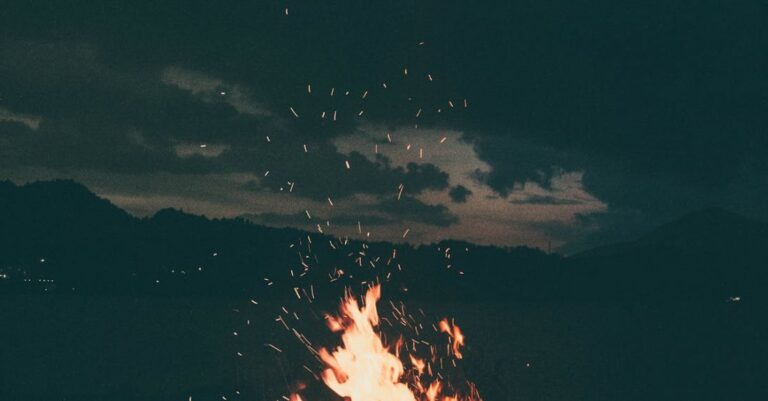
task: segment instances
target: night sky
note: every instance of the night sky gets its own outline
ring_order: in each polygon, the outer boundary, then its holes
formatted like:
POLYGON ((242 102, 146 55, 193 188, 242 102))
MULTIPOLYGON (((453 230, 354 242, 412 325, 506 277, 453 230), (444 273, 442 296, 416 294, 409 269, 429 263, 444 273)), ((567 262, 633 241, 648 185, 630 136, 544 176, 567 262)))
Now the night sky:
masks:
POLYGON ((189 1, 71 2, 26 0, 0 6, 0 177, 19 183, 52 178, 72 178, 134 214, 144 217, 168 206, 211 217, 245 217, 262 224, 316 230, 317 223, 330 232, 397 241, 430 242, 450 238, 486 244, 552 246, 566 252, 631 237, 662 222, 714 205, 759 219, 768 218, 768 41, 767 6, 762 2, 647 2, 515 1, 487 3, 468 1, 259 1, 239 2, 189 1))

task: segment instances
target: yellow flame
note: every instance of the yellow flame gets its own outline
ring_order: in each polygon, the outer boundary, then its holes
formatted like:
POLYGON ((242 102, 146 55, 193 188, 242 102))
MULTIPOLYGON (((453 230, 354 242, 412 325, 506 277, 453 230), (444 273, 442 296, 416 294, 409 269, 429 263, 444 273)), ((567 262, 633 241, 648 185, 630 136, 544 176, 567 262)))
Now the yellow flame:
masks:
MULTIPOLYGON (((376 304, 382 295, 380 285, 370 287, 364 298, 364 303, 361 307, 356 298, 350 294, 341 303, 339 316, 326 316, 329 328, 334 332, 341 332, 341 345, 331 351, 322 347, 318 354, 326 366, 321 376, 325 384, 338 395, 352 401, 482 401, 473 386, 471 394, 465 397, 442 395, 443 385, 439 380, 432 381, 425 391, 420 378, 424 372, 426 363, 421 359, 409 354, 410 361, 417 374, 405 375, 404 363, 399 359, 399 354, 402 338, 397 341, 394 352, 385 345, 381 337, 374 329, 380 324, 376 304), (410 378, 413 382, 410 387, 405 378, 410 378)), ((454 354, 457 358, 461 358, 458 348, 463 344, 463 335, 456 325, 445 320, 439 324, 442 331, 444 325, 452 340, 454 354)), ((292 401, 302 401, 297 395, 292 401)))
POLYGON ((380 337, 374 330, 379 321, 376 305, 381 293, 378 285, 369 289, 365 297, 365 304, 360 308, 355 297, 348 297, 341 305, 341 319, 329 319, 329 324, 332 330, 338 330, 343 327, 342 345, 330 353, 324 348, 318 353, 328 367, 322 374, 322 378, 328 387, 342 397, 348 397, 353 401, 415 401, 415 397, 406 384, 400 381, 404 371, 402 362, 384 346, 380 337))

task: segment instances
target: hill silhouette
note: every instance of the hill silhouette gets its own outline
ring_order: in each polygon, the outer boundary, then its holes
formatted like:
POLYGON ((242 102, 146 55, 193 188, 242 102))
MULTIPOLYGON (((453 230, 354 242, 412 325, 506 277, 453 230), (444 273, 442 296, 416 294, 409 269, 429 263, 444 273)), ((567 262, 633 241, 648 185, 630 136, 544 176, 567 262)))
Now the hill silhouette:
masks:
POLYGON ((608 245, 574 255, 567 261, 574 273, 574 282, 582 286, 593 285, 596 291, 618 298, 653 297, 695 297, 754 296, 768 281, 765 250, 768 243, 768 225, 719 208, 711 208, 695 212, 661 226, 634 241, 608 245))
POLYGON ((601 247, 566 258, 530 248, 502 248, 452 241, 422 246, 382 243, 369 243, 296 230, 265 227, 240 219, 211 219, 167 208, 148 218, 136 218, 72 180, 59 180, 18 185, 0 181, 0 272, 5 276, 0 285, 8 291, 47 291, 113 294, 118 293, 172 295, 240 296, 258 294, 275 298, 292 296, 295 288, 318 290, 325 286, 359 286, 362 281, 390 280, 403 296, 437 298, 469 298, 506 300, 529 299, 557 299, 720 298, 757 295, 757 289, 766 284, 764 248, 768 245, 768 225, 717 208, 699 211, 662 226, 635 241, 601 247))

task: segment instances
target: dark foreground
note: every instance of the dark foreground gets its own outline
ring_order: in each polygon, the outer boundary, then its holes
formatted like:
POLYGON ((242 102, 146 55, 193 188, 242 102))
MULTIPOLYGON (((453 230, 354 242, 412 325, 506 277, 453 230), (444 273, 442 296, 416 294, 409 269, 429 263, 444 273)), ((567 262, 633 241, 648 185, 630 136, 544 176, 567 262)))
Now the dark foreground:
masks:
MULTIPOLYGON (((412 309, 422 307, 427 314, 454 316, 466 334, 468 347, 465 353, 464 373, 476 382, 485 400, 586 400, 759 400, 767 397, 768 345, 764 327, 768 308, 747 298, 737 302, 625 304, 613 303, 467 303, 410 305, 412 309)), ((189 400, 236 400, 279 400, 296 377, 307 375, 301 367, 303 357, 290 353, 291 340, 273 320, 280 305, 252 305, 246 300, 62 296, 25 295, 2 298, 0 313, 0 400, 189 400), (266 341, 287 348, 281 355, 264 346, 266 341)), ((318 321, 317 332, 326 330, 318 321)))

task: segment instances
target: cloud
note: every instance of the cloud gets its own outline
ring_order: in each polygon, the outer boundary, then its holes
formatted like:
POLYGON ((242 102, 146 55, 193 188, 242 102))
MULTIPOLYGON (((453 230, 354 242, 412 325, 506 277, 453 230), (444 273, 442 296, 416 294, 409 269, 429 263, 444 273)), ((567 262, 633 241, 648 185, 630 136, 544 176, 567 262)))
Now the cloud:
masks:
POLYGON ((545 205, 576 205, 581 204, 581 201, 574 199, 570 199, 560 198, 552 196, 546 195, 531 195, 520 199, 514 199, 510 200, 510 203, 515 204, 522 204, 545 205))
POLYGON ((382 201, 374 209, 389 214, 403 220, 434 226, 446 227, 458 223, 458 217, 450 212, 444 205, 439 205, 426 204, 413 197, 407 196, 398 200, 395 198, 389 198, 382 201))
POLYGON ((227 83, 220 79, 197 72, 177 67, 166 67, 161 74, 161 81, 166 84, 174 86, 178 88, 189 92, 207 102, 218 102, 225 103, 231 106, 240 113, 247 114, 259 117, 268 117, 272 115, 272 112, 262 105, 252 100, 250 96, 242 85, 227 83))
POLYGON ((200 156, 206 158, 213 158, 221 156, 226 151, 231 149, 230 145, 220 144, 209 144, 205 143, 201 144, 180 143, 174 146, 175 153, 178 157, 185 158, 195 156, 200 156))
POLYGON ((9 97, 23 99, 22 94, 39 100, 21 106, 36 113, 3 112, 4 120, 19 121, 38 130, 38 135, 15 139, 2 151, 7 157, 4 164, 65 169, 87 169, 140 174, 163 172, 203 174, 220 173, 251 173, 261 176, 270 171, 268 175, 249 184, 277 192, 289 182, 295 183, 295 196, 316 199, 332 196, 341 199, 357 194, 382 194, 395 191, 398 185, 405 184, 413 193, 447 187, 448 175, 432 164, 415 162, 404 166, 392 166, 386 158, 370 161, 356 153, 341 154, 331 142, 338 127, 317 135, 307 121, 273 116, 271 112, 252 99, 250 88, 245 84, 179 66, 157 66, 160 74, 142 70, 133 70, 130 66, 104 62, 105 51, 96 47, 26 42, 13 42, 3 49, 9 57, 0 61, 0 70, 13 77, 4 84, 9 97), (30 66, 46 78, 38 82, 27 76, 30 66), (39 114, 49 116, 43 126, 31 116, 39 114), (57 97, 50 93, 70 95, 57 97))
MULTIPOLYGON (((157 18, 135 25, 134 15, 109 4, 99 22, 89 18, 93 13, 62 3, 30 12, 20 5, 7 6, 0 43, 0 102, 12 114, 0 123, 0 165, 24 173, 43 168, 93 179, 99 174, 138 176, 165 172, 173 176, 245 175, 259 191, 242 191, 240 180, 225 188, 250 201, 270 197, 289 181, 295 182, 295 203, 318 201, 329 195, 356 202, 359 194, 395 194, 399 185, 426 204, 448 206, 461 222, 432 233, 485 240, 492 225, 494 241, 534 241, 538 232, 522 230, 520 221, 556 219, 569 222, 575 213, 594 214, 610 207, 613 218, 602 216, 598 225, 620 224, 623 216, 642 215, 623 224, 636 226, 696 207, 719 205, 766 218, 768 137, 763 60, 757 56, 766 46, 766 26, 752 7, 730 8, 718 2, 682 11, 651 5, 639 16, 609 1, 586 9, 565 0, 522 7, 509 1, 492 12, 468 3, 420 2, 404 14, 401 3, 361 2, 353 7, 304 3, 301 14, 311 19, 277 18, 272 6, 258 1, 223 8, 210 2, 195 4, 173 0, 162 5, 138 0, 134 8, 157 18), (557 178, 577 173, 584 177, 569 195, 558 192, 557 178), (462 185, 474 194, 463 203, 452 202, 449 189, 462 185), (391 31, 390 26, 418 26, 426 44, 418 46, 409 30, 391 31), (371 155, 376 142, 387 160, 371 155), (385 142, 385 131, 394 133, 394 143, 385 142), (289 113, 289 106, 299 111, 298 120, 289 113), (338 110, 338 122, 327 116, 338 110), (208 151, 193 148, 208 143, 208 151), (458 100, 468 98, 468 109, 458 100)), ((114 182, 114 192, 131 189, 114 182)))
POLYGON ((316 224, 320 224, 324 229, 329 222, 331 227, 340 226, 355 226, 359 223, 365 226, 377 226, 395 223, 393 219, 387 217, 374 215, 362 215, 358 216, 344 215, 329 217, 318 216, 310 214, 311 218, 307 216, 306 212, 286 213, 280 213, 267 212, 255 214, 244 214, 239 216, 255 223, 278 227, 301 227, 313 229, 316 224))
POLYGON ((42 118, 40 116, 28 115, 13 112, 4 108, 0 107, 0 122, 4 122, 19 123, 23 125, 32 130, 37 130, 42 122, 42 118))
POLYGON ((566 172, 575 171, 580 164, 575 155, 547 146, 516 138, 511 135, 475 135, 471 136, 474 143, 478 157, 489 165, 489 170, 478 170, 474 173, 475 178, 492 188, 503 197, 507 197, 516 184, 535 183, 546 188, 550 186, 552 178, 566 172))
POLYGON ((311 148, 306 153, 298 145, 288 158, 289 162, 275 163, 275 169, 260 180, 260 185, 274 191, 278 191, 293 183, 292 193, 297 196, 323 200, 329 197, 341 199, 357 194, 395 194, 402 183, 410 192, 417 194, 425 190, 440 190, 448 187, 448 175, 433 164, 408 163, 405 167, 391 165, 389 159, 381 155, 374 162, 355 151, 345 155, 336 152, 335 148, 329 149, 322 148, 318 149, 311 148))
POLYGON ((452 201, 456 203, 462 203, 466 202, 468 198, 472 193, 472 191, 462 185, 458 185, 449 190, 449 195, 452 201))

